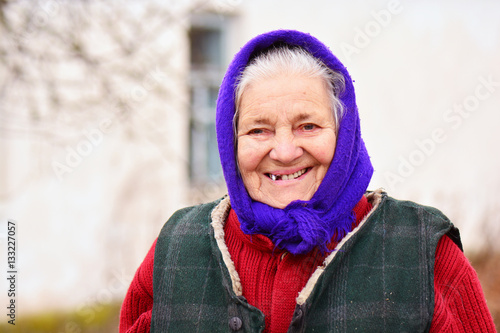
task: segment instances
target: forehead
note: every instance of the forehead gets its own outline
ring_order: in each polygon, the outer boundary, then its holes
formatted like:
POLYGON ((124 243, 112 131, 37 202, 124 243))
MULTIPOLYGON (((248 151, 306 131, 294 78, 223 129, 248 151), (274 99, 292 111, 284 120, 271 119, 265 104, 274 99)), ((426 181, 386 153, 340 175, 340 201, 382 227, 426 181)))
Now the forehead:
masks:
POLYGON ((278 76, 268 79, 263 79, 248 85, 241 97, 239 108, 239 114, 238 121, 264 122, 277 118, 284 118, 296 120, 304 120, 312 117, 319 116, 328 117, 332 115, 330 99, 324 80, 318 77, 313 78, 298 76, 278 76))

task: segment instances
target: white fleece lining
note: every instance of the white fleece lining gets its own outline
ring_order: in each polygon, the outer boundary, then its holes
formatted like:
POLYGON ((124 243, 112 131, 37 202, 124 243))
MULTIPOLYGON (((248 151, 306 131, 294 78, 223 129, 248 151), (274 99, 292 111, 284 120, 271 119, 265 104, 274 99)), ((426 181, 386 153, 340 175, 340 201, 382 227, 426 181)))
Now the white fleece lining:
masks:
POLYGON ((234 263, 231 258, 229 251, 225 242, 225 238, 224 227, 227 217, 231 208, 229 197, 226 196, 214 209, 211 214, 212 222, 211 224, 214 230, 214 236, 216 240, 218 247, 222 254, 223 260, 229 272, 232 282, 232 286, 234 293, 238 296, 242 296, 242 287, 239 275, 236 270, 234 263))
POLYGON ((381 188, 373 192, 372 192, 367 195, 367 199, 372 202, 373 206, 371 210, 362 220, 357 227, 347 234, 337 245, 330 255, 324 260, 323 265, 318 267, 312 275, 296 299, 297 305, 303 305, 307 299, 310 295, 319 278, 323 273, 325 269, 328 265, 334 258, 339 251, 347 241, 349 239, 363 226, 369 217, 378 207, 381 201, 382 197, 381 193, 383 192, 381 188))

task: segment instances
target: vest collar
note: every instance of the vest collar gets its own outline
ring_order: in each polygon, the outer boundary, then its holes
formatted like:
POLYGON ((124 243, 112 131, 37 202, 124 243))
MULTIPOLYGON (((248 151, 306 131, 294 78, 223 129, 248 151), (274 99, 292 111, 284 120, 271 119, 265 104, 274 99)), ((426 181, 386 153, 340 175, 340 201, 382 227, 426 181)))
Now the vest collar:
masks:
MULTIPOLYGON (((211 225, 214 231, 214 236, 218 247, 221 252, 223 260, 229 272, 231 278, 233 290, 236 296, 243 296, 242 287, 239 275, 232 260, 227 246, 225 240, 224 226, 231 208, 229 197, 225 196, 221 201, 214 209, 211 214, 211 225)), ((347 240, 359 231, 373 213, 379 206, 385 193, 381 188, 375 191, 367 193, 366 197, 373 207, 369 213, 365 216, 358 226, 346 235, 338 244, 335 249, 325 260, 323 265, 318 267, 309 280, 306 285, 297 298, 297 304, 302 305, 307 300, 318 280, 328 265, 343 246, 347 240)))

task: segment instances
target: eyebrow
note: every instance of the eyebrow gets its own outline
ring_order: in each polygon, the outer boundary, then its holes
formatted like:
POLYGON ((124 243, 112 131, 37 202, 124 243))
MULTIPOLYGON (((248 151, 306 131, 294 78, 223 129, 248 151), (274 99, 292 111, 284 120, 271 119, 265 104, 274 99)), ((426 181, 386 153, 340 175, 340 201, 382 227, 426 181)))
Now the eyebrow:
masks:
MULTIPOLYGON (((247 125, 253 125, 251 126, 260 125, 268 125, 272 123, 272 122, 268 117, 256 116, 256 117, 247 123, 247 125)), ((305 121, 311 119, 311 115, 307 113, 301 112, 293 117, 291 121, 294 122, 300 122, 305 121)))
POLYGON ((254 124, 258 124, 256 125, 262 124, 267 125, 265 124, 270 124, 271 122, 269 118, 265 118, 261 117, 259 118, 255 119, 257 120, 252 120, 251 123, 254 124))
MULTIPOLYGON (((302 112, 293 117, 292 120, 293 121, 301 121, 306 120, 311 118, 311 114, 302 112)), ((269 118, 260 116, 254 120, 252 120, 252 123, 262 124, 266 124, 270 122, 269 118)))
POLYGON ((292 121, 303 121, 307 120, 311 118, 311 115, 307 113, 300 113, 294 117, 292 121))
POLYGON ((256 125, 267 125, 271 123, 270 119, 268 118, 259 116, 258 119, 256 116, 255 118, 250 120, 251 121, 247 121, 247 124, 256 125))

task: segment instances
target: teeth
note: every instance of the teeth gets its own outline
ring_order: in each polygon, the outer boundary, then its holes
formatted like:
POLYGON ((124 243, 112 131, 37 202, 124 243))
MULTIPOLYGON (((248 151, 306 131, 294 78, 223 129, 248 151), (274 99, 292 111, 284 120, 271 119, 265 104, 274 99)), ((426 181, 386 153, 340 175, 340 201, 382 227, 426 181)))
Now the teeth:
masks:
POLYGON ((279 175, 269 174, 269 176, 273 181, 280 180, 291 180, 299 177, 304 174, 307 170, 307 168, 300 170, 292 174, 284 175, 279 175))

